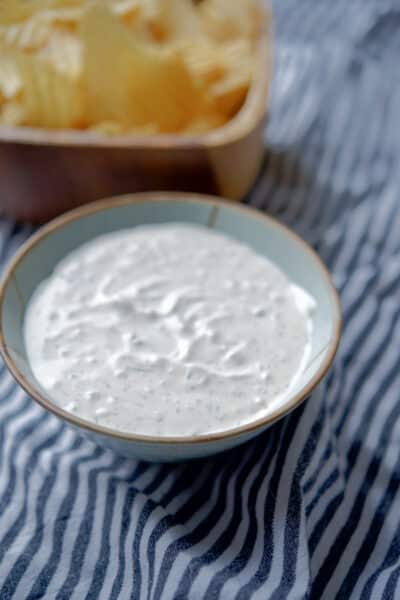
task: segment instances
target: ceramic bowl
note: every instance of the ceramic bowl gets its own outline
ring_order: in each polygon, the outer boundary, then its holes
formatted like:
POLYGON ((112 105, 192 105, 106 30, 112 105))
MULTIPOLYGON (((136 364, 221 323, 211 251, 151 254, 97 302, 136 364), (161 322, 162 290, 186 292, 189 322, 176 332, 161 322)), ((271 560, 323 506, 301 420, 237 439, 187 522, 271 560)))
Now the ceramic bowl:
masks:
POLYGON ((307 398, 330 367, 339 342, 341 326, 340 307, 338 297, 327 270, 313 250, 295 234, 275 220, 253 209, 208 196, 170 192, 137 194, 108 199, 81 207, 58 218, 44 227, 24 244, 15 257, 5 274, 0 291, 0 351, 8 368, 25 391, 44 408, 65 421, 100 445, 108 447, 125 456, 155 461, 174 461, 202 457, 229 449, 252 438, 294 409, 307 398), (119 432, 82 419, 62 409, 53 402, 50 394, 36 381, 29 364, 24 343, 23 326, 25 309, 34 290, 52 271, 55 266, 65 255, 78 246, 101 234, 143 224, 173 222, 179 221, 204 225, 225 233, 247 244, 276 263, 294 282, 308 291, 317 302, 314 320, 311 358, 301 378, 283 403, 264 417, 244 425, 218 433, 189 437, 157 437, 119 432))

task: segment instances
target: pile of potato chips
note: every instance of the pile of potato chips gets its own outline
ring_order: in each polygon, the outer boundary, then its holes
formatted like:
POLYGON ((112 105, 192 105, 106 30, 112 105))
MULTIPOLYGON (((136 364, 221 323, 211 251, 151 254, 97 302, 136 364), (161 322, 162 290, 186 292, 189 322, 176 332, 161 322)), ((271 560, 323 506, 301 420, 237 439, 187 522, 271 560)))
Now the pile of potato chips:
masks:
POLYGON ((152 134, 165 132, 198 133, 220 127, 233 117, 243 104, 254 76, 257 60, 257 41, 261 17, 258 0, 0 0, 0 125, 66 129, 94 129, 110 135, 132 131, 152 134))

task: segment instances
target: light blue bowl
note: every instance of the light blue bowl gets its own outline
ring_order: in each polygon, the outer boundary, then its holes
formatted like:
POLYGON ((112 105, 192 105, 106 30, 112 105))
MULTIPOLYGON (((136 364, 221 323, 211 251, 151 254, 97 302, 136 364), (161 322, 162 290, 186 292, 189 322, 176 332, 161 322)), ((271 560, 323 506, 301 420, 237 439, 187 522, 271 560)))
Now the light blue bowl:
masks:
POLYGON ((227 450, 252 438, 263 431, 306 399, 330 367, 338 346, 341 327, 340 305, 337 294, 326 269, 316 254, 296 235, 273 219, 252 209, 211 197, 178 193, 147 193, 109 199, 86 206, 66 214, 46 225, 21 248, 6 273, 0 291, 0 351, 8 368, 25 391, 42 406, 103 446, 109 447, 125 456, 155 461, 173 461, 197 458, 227 450), (124 228, 150 223, 162 223, 171 221, 195 223, 215 228, 244 242, 276 263, 294 282, 308 291, 317 301, 310 361, 297 385, 284 403, 268 415, 243 426, 217 433, 193 437, 160 438, 123 433, 89 422, 61 409, 35 379, 27 358, 23 335, 23 325, 25 309, 34 290, 41 281, 50 275, 56 264, 73 249, 98 235, 124 228))

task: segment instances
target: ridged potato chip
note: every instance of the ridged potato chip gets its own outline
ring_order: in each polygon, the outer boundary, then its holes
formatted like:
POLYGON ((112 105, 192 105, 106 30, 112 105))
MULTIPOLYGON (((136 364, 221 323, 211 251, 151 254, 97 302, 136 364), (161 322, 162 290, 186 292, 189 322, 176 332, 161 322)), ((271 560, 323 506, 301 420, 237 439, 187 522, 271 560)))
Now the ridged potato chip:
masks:
POLYGON ((217 109, 220 113, 230 118, 234 116, 240 108, 244 102, 248 91, 248 80, 235 74, 213 85, 211 89, 211 93, 217 109))
POLYGON ((202 21, 193 3, 186 0, 161 0, 163 1, 153 2, 151 13, 149 14, 148 19, 151 29, 156 39, 163 41, 174 41, 184 39, 193 41, 204 36, 202 21))
POLYGON ((15 57, 6 55, 0 56, 0 99, 7 101, 12 100, 22 91, 22 84, 17 67, 15 57))
POLYGON ((20 54, 16 59, 17 68, 22 84, 22 106, 24 123, 37 127, 54 128, 78 128, 83 126, 83 102, 80 89, 74 80, 62 73, 56 71, 54 67, 39 57, 20 54))
POLYGON ((179 131, 200 114, 205 107, 205 100, 201 89, 190 76, 188 69, 178 53, 142 43, 127 29, 103 6, 97 5, 88 10, 82 22, 83 60, 83 84, 88 100, 90 114, 95 121, 117 120, 127 127, 141 127, 149 123, 157 123, 161 132, 179 131))
POLYGON ((0 119, 3 124, 7 126, 19 126, 23 124, 24 118, 24 113, 22 105, 18 102, 12 101, 6 101, 0 108, 0 119))
POLYGON ((3 46, 10 49, 13 48, 31 52, 41 48, 47 41, 50 34, 49 26, 35 19, 34 19, 6 27, 4 26, 0 26, 0 40, 3 46))
POLYGON ((52 65, 58 73, 63 73, 77 81, 81 73, 82 65, 82 46, 79 40, 68 32, 58 31, 57 30, 52 33, 47 42, 37 53, 36 55, 52 65))
POLYGON ((67 8, 82 5, 82 0, 26 0, 22 1, 12 0, 2 0, 0 7, 0 25, 10 25, 25 21, 43 11, 52 8, 67 8))
POLYGON ((222 41, 229 39, 240 38, 254 39, 258 32, 260 20, 260 8, 257 0, 231 0, 227 2, 226 0, 203 0, 199 4, 199 12, 203 20, 203 25, 208 34, 214 39, 222 41))

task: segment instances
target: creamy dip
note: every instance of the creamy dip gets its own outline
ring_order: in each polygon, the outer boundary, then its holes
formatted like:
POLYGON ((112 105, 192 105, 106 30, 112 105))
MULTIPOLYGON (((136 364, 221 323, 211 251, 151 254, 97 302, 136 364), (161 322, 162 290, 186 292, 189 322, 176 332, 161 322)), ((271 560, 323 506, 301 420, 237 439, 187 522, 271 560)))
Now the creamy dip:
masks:
POLYGON ((210 229, 177 223, 139 227, 101 236, 76 249, 57 265, 52 275, 39 286, 29 304, 25 320, 25 341, 29 360, 35 376, 42 386, 61 407, 83 418, 122 431, 149 435, 182 436, 214 432, 241 425, 263 416, 280 402, 303 370, 309 357, 313 301, 307 293, 290 282, 276 266, 244 245, 210 229))

